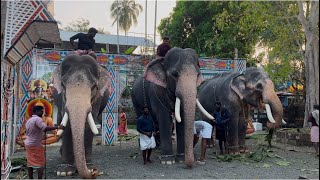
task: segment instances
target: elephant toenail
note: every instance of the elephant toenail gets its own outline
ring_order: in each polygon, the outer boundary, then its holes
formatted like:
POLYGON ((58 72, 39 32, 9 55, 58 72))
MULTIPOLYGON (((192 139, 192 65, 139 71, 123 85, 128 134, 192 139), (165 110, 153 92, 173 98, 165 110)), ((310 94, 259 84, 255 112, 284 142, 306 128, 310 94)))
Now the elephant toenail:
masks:
POLYGON ((66 172, 61 172, 61 176, 66 176, 66 172))
POLYGON ((60 176, 61 174, 58 170, 57 172, 57 176, 60 176))
POLYGON ((72 175, 72 171, 68 171, 67 174, 67 176, 71 176, 72 175))
POLYGON ((171 161, 167 161, 167 164, 170 165, 173 163, 171 161))
POLYGON ((164 161, 160 162, 165 165, 167 163, 164 161))

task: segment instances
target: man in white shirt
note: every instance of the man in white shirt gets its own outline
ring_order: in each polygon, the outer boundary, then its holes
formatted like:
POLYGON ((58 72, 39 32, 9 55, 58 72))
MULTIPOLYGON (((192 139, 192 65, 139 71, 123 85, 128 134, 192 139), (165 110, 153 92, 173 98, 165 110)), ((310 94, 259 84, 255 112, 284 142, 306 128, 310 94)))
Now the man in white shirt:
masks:
POLYGON ((195 121, 194 124, 194 140, 193 147, 195 147, 200 137, 202 138, 201 143, 201 154, 199 160, 197 160, 197 163, 201 164, 205 164, 205 156, 207 143, 207 139, 211 139, 212 129, 213 129, 212 125, 204 121, 200 120, 201 121, 195 121))

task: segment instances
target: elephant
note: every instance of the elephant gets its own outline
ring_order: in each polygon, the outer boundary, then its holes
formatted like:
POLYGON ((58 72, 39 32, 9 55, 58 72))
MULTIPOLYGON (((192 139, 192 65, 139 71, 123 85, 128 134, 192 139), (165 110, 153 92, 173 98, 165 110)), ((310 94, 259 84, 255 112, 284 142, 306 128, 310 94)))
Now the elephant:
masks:
MULTIPOLYGON (((170 164, 175 163, 176 160, 180 162, 184 160, 187 167, 192 167, 194 161, 193 144, 193 136, 194 123, 196 104, 201 105, 196 102, 197 88, 202 82, 202 75, 198 66, 197 65, 198 57, 195 51, 189 48, 183 49, 176 47, 168 51, 165 57, 152 60, 151 62, 146 65, 143 76, 141 76, 134 82, 131 94, 133 104, 136 112, 137 118, 142 115, 144 107, 148 107, 150 113, 156 125, 159 129, 161 146, 160 144, 161 153, 160 158, 162 164, 170 164), (173 153, 172 134, 171 128, 172 124, 172 120, 171 116, 174 111, 177 122, 176 124, 177 148, 177 152, 176 157, 173 153)), ((202 112, 208 114, 202 107, 202 112)), ((208 118, 213 118, 210 114, 208 118)))
POLYGON ((214 111, 214 106, 215 102, 221 102, 224 107, 230 112, 230 119, 227 125, 227 141, 228 153, 235 154, 249 151, 248 150, 245 145, 246 129, 247 125, 246 121, 249 115, 249 105, 261 109, 265 106, 267 113, 268 120, 267 127, 273 129, 278 128, 282 122, 283 114, 283 110, 281 102, 274 90, 274 84, 265 72, 259 68, 249 67, 243 73, 235 72, 228 72, 214 75, 214 77, 203 82, 198 91, 198 99, 205 109, 212 114, 214 111))
MULTIPOLYGON (((54 101, 58 108, 58 122, 62 120, 61 124, 65 126, 65 132, 59 131, 58 134, 62 134, 62 143, 60 151, 64 165, 63 167, 67 167, 74 164, 79 173, 82 178, 95 178, 97 171, 89 170, 87 164, 91 162, 93 135, 98 133, 95 122, 106 106, 110 92, 110 87, 111 83, 107 69, 97 64, 95 59, 88 55, 83 55, 81 56, 72 54, 65 57, 61 64, 56 67, 53 73, 52 78, 53 84, 55 88, 54 97, 54 101)), ((57 174, 63 176, 73 174, 66 168, 58 171, 57 174)))

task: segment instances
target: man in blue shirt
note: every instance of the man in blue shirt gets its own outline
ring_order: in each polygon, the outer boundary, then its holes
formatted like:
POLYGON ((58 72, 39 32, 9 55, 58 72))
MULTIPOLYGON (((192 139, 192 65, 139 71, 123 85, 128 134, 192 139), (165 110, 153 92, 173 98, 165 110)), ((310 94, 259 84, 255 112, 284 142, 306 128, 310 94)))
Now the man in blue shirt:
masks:
POLYGON ((222 141, 226 150, 226 126, 228 122, 229 120, 230 122, 230 115, 229 111, 225 108, 222 107, 221 102, 216 102, 215 104, 215 108, 214 113, 213 115, 216 121, 216 138, 219 140, 220 154, 223 154, 222 141))
POLYGON ((155 133, 154 123, 152 118, 150 114, 149 113, 149 109, 146 107, 144 107, 144 111, 143 115, 138 118, 137 123, 137 130, 140 134, 140 148, 142 151, 143 160, 145 165, 153 162, 150 160, 150 156, 153 148, 155 148, 156 144, 154 137, 155 133))

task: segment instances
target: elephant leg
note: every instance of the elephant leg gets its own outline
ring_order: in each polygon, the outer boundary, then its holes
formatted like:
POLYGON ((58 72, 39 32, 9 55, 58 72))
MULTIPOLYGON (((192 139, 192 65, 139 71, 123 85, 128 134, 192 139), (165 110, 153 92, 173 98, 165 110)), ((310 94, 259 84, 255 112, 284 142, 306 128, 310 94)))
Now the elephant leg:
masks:
POLYGON ((93 134, 88 124, 86 124, 85 133, 84 141, 85 149, 85 153, 86 161, 87 163, 91 163, 92 150, 93 138, 93 134))
POLYGON ((179 123, 177 121, 176 124, 176 132, 177 142, 176 140, 177 144, 177 150, 176 161, 179 162, 183 162, 185 158, 184 156, 185 148, 184 131, 184 121, 183 121, 179 123))
POLYGON ((240 154, 241 153, 247 152, 247 148, 245 143, 246 131, 247 125, 245 117, 248 117, 246 116, 241 115, 240 118, 238 126, 239 129, 238 134, 238 141, 240 154))
POLYGON ((165 108, 165 111, 158 111, 157 118, 159 125, 161 148, 161 154, 160 159, 162 164, 171 164, 175 163, 175 158, 173 154, 173 148, 171 135, 172 135, 171 129, 172 123, 171 116, 170 112, 168 112, 165 108))
POLYGON ((74 157, 73 148, 72 135, 71 130, 70 123, 68 123, 63 133, 62 138, 62 143, 60 151, 61 153, 63 163, 72 164, 74 163, 74 157))
POLYGON ((58 165, 57 174, 59 176, 69 176, 75 173, 76 171, 76 169, 73 164, 74 164, 73 144, 72 139, 72 135, 71 130, 70 123, 68 123, 64 131, 62 138, 62 144, 60 148, 60 152, 62 157, 62 162, 63 164, 58 165))
POLYGON ((239 128, 238 130, 239 117, 239 113, 236 113, 236 115, 232 115, 230 121, 227 126, 227 153, 232 154, 238 154, 239 152, 238 138, 238 134, 239 128))

